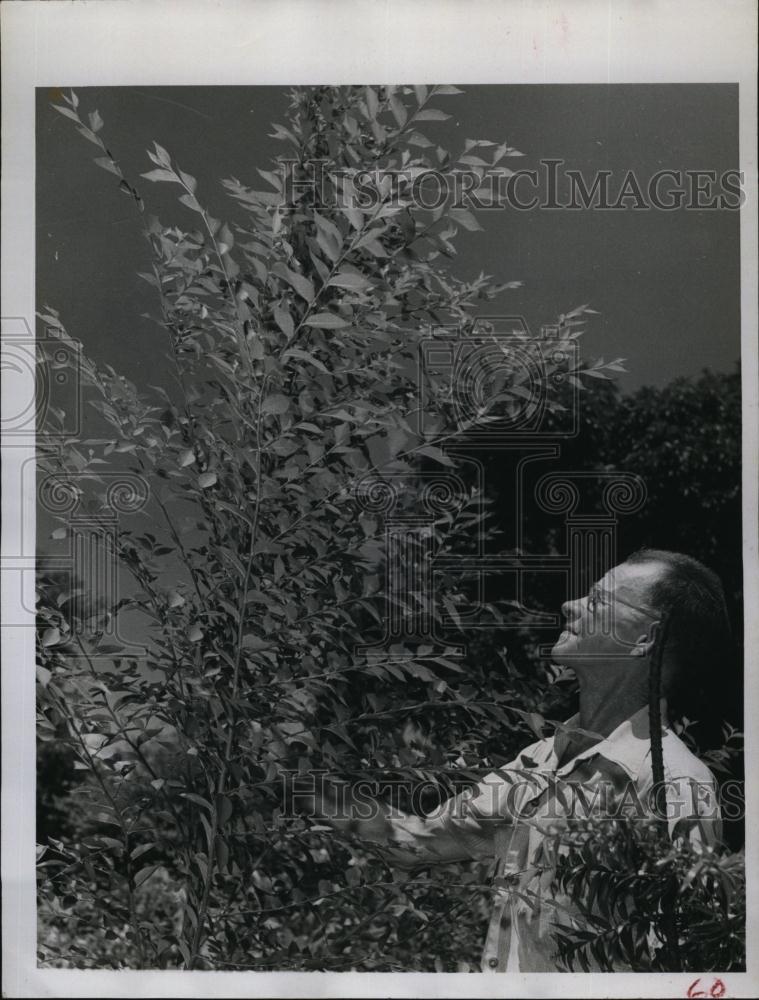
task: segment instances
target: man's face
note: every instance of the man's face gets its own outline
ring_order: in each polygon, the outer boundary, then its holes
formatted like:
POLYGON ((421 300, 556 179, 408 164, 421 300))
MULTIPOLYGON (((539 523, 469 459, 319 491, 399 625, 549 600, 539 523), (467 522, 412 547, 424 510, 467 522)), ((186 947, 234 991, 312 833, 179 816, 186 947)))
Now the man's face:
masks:
POLYGON ((650 636, 652 627, 659 617, 650 602, 651 587, 664 570, 657 562, 633 563, 624 563, 611 569, 590 590, 589 594, 561 606, 562 613, 566 619, 566 625, 552 651, 553 662, 571 667, 582 664, 629 656, 637 643, 650 636))

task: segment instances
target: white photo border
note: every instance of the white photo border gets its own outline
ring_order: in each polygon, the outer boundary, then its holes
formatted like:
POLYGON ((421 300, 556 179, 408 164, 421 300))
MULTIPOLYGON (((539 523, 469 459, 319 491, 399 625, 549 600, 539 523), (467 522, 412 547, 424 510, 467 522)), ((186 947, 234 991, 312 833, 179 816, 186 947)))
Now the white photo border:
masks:
MULTIPOLYGON (((756 18, 754 0, 578 0, 172 0, 50 0, 46 2, 7 0, 2 5, 2 316, 23 317, 35 328, 34 87, 46 86, 330 84, 368 82, 532 83, 738 83, 740 107, 740 163, 747 200, 740 214, 742 315, 745 664, 745 715, 747 722, 759 713, 759 618, 749 612, 759 607, 757 457, 759 453, 757 299, 756 18)), ((370 997, 510 996, 685 997, 693 974, 528 974, 479 977, 468 974, 132 972, 37 969, 34 834, 35 743, 34 628, 3 628, 2 706, 3 750, 2 778, 3 988, 4 996, 111 997, 301 996, 370 997)), ((34 453, 33 443, 3 450, 3 561, 19 534, 22 514, 34 521, 35 496, 19 496, 20 468, 34 453)), ((749 772, 746 787, 748 872, 747 941, 759 940, 758 844, 759 840, 759 780, 749 772)), ((759 994, 759 953, 748 951, 746 973, 723 975, 728 997, 750 997, 759 994)), ((34 621, 19 605, 18 586, 2 583, 2 622, 34 621)), ((759 735, 746 725, 746 760, 759 756, 759 735)), ((19 385, 3 371, 3 391, 11 413, 19 385)), ((33 607, 32 578, 23 604, 33 607)))

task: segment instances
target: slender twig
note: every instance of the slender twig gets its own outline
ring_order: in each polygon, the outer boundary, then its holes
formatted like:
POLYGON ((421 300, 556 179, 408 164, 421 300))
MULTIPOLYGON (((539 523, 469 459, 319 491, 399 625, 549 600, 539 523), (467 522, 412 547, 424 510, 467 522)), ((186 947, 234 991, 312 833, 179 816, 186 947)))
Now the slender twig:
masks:
MULTIPOLYGON (((259 397, 256 450, 256 471, 257 493, 253 522, 250 535, 246 569, 242 585, 238 615, 238 628, 231 693, 232 713, 238 687, 243 645, 243 634, 248 591, 255 553, 258 520, 261 503, 261 432, 262 410, 268 376, 262 380, 259 397)), ((214 849, 219 820, 217 805, 214 801, 211 822, 211 831, 209 839, 206 876, 188 963, 189 971, 195 968, 204 934, 214 870, 214 849)), ((234 715, 230 722, 220 771, 217 782, 217 795, 223 795, 225 789, 228 770, 236 727, 234 715)))

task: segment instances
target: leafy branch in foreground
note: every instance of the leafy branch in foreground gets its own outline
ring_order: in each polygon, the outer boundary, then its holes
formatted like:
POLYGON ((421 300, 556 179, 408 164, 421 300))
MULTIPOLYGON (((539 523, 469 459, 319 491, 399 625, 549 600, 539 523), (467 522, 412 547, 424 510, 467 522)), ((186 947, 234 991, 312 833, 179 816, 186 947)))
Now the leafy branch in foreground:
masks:
POLYGON ((557 912, 555 934, 562 963, 571 971, 589 971, 592 967, 607 971, 735 971, 745 970, 745 860, 743 852, 731 853, 679 835, 673 842, 657 822, 636 820, 595 820, 582 823, 558 837, 553 845, 558 860, 553 903, 557 912))

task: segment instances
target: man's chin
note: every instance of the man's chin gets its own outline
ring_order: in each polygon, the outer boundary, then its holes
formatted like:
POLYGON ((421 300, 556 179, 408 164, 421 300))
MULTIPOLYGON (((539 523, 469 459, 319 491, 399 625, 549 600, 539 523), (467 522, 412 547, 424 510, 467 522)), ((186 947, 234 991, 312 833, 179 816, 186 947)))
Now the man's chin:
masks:
POLYGON ((561 663, 563 657, 571 655, 573 649, 575 636, 574 634, 564 630, 552 648, 551 655, 552 660, 557 663, 561 663))

